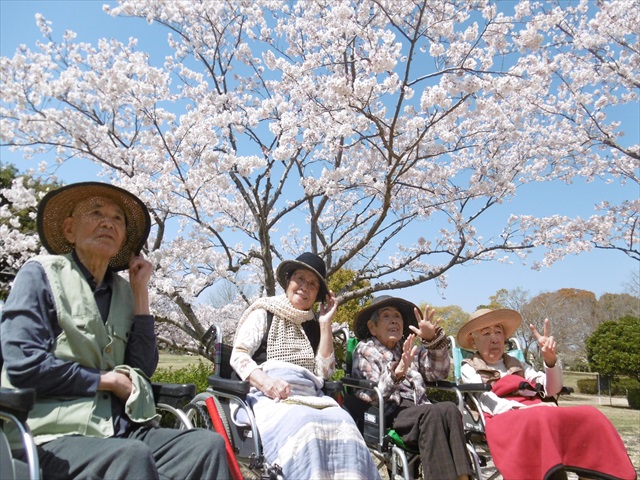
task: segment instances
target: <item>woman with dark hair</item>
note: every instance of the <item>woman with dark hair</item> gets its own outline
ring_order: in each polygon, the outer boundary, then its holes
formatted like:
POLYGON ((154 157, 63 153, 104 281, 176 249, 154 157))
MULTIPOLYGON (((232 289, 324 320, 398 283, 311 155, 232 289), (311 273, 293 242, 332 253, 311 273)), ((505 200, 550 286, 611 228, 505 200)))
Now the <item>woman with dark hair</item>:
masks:
POLYGON ((336 296, 329 290, 325 279, 326 268, 323 260, 315 254, 305 252, 294 260, 283 261, 275 272, 278 281, 285 291, 283 295, 259 298, 243 313, 237 328, 230 363, 241 379, 249 381, 252 388, 249 395, 260 434, 265 458, 270 465, 279 465, 285 477, 291 479, 332 478, 372 479, 379 476, 367 447, 350 415, 340 407, 334 399, 321 393, 323 382, 331 377, 335 368, 332 328, 332 320, 337 308, 336 296), (316 301, 320 303, 318 315, 312 308, 316 301))

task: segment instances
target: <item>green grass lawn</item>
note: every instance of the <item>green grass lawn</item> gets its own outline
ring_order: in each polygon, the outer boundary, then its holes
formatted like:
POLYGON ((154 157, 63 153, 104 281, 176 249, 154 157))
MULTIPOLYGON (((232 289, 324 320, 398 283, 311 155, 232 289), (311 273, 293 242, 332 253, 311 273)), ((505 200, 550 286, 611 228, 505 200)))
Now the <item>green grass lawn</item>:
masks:
POLYGON ((178 354, 175 354, 160 352, 158 368, 171 368, 175 370, 192 365, 197 365, 200 359, 205 364, 212 364, 209 360, 202 356, 178 354))

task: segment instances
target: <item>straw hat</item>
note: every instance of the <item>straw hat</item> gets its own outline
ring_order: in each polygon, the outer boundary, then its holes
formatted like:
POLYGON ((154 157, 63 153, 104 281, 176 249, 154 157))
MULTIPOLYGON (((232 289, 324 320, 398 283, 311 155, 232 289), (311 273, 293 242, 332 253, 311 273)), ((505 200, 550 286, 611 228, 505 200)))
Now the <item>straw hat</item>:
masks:
POLYGON ((495 310, 484 308, 476 311, 471 315, 469 320, 461 327, 457 334, 457 341, 459 346, 466 349, 472 349, 472 344, 471 333, 493 325, 503 325, 505 339, 509 338, 516 332, 522 321, 522 317, 517 311, 509 309, 501 309, 495 310))
POLYGON ((280 263, 276 271, 276 276, 280 285, 286 290, 287 286, 287 280, 290 274, 294 271, 301 268, 311 271, 316 274, 320 282, 320 287, 316 299, 317 302, 324 302, 329 289, 325 279, 326 273, 326 267, 324 262, 321 257, 310 252, 305 252, 299 256, 294 260, 286 260, 280 263))
POLYGON ((113 270, 118 271, 128 268, 131 255, 139 253, 147 239, 150 230, 151 222, 149 213, 144 203, 138 198, 125 190, 115 186, 98 182, 82 182, 68 185, 47 193, 39 203, 37 214, 37 228, 41 243, 51 254, 64 254, 73 251, 73 245, 66 240, 63 231, 63 221, 72 214, 73 210, 78 203, 86 199, 94 197, 103 197, 111 200, 121 207, 124 212, 126 220, 126 235, 125 242, 119 253, 111 258, 110 265, 113 270))
POLYGON ((371 337, 367 323, 376 311, 386 307, 396 307, 400 312, 403 319, 403 335, 406 337, 412 333, 408 326, 411 325, 417 327, 417 321, 415 317, 414 308, 418 308, 415 304, 400 298, 387 295, 383 295, 373 299, 372 303, 368 306, 360 310, 356 316, 353 323, 354 327, 354 332, 357 338, 361 340, 371 337))

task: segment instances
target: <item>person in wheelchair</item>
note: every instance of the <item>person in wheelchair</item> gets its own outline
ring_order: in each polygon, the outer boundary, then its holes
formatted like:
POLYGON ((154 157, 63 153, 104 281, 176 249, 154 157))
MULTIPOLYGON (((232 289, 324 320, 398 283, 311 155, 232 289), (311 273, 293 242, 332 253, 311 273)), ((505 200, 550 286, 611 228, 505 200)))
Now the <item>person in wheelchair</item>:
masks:
MULTIPOLYGON (((427 307, 424 317, 414 304, 400 298, 385 295, 375 298, 371 304, 359 311, 354 320, 354 331, 360 341, 353 353, 352 376, 376 382, 385 401, 385 417, 407 446, 418 446, 425 478, 450 479, 465 479, 470 477, 472 471, 467 454, 461 414, 453 402, 431 403, 427 397, 425 382, 448 378, 450 364, 446 336, 442 328, 438 326, 439 320, 434 320, 435 311, 427 307), (414 342, 420 339, 420 346, 414 342)), ((363 390, 358 390, 355 395, 370 403, 377 403, 376 399, 363 390)))
POLYGON ((310 478, 340 478, 369 479, 380 478, 375 465, 360 433, 350 415, 332 398, 321 393, 322 381, 330 378, 335 368, 332 328, 332 320, 337 308, 336 296, 329 290, 325 279, 326 267, 320 256, 307 252, 294 259, 281 262, 276 271, 278 281, 285 291, 283 295, 259 298, 243 313, 237 328, 230 360, 232 366, 242 380, 248 380, 252 388, 249 394, 261 439, 265 458, 270 465, 279 465, 285 478, 295 479, 310 478), (312 308, 316 302, 320 302, 319 315, 312 308))
POLYGON ((537 340, 545 365, 544 371, 539 371, 505 353, 505 342, 514 335, 523 320, 517 311, 506 309, 481 309, 473 313, 457 334, 457 341, 460 347, 475 351, 473 357, 463 360, 461 370, 461 383, 483 383, 492 385, 492 391, 480 393, 479 398, 486 422, 485 433, 494 464, 506 480, 524 478, 567 479, 566 469, 588 478, 601 478, 636 479, 636 473, 627 453, 623 442, 615 428, 602 412, 591 406, 557 407, 556 403, 542 400, 558 394, 562 387, 562 371, 557 361, 557 345, 554 337, 549 335, 550 322, 545 318, 542 336, 533 325, 528 325, 537 340))
POLYGON ((139 253, 150 231, 150 216, 144 203, 134 195, 117 187, 97 182, 75 183, 49 192, 38 205, 37 223, 40 240, 50 254, 32 258, 20 269, 4 306, 0 322, 3 387, 34 388, 38 397, 27 421, 37 445, 40 466, 45 479, 99 478, 110 479, 176 479, 229 478, 223 438, 213 432, 201 429, 185 430, 158 428, 153 395, 148 379, 157 367, 158 353, 153 317, 150 313, 148 287, 153 265, 139 253), (116 273, 128 268, 129 282, 116 273))

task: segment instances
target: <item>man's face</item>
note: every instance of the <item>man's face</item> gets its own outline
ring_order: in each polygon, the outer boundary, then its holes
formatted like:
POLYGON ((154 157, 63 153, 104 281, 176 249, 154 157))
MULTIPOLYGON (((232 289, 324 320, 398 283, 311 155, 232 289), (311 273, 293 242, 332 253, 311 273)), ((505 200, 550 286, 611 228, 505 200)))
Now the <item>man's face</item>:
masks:
POLYGON ((490 364, 494 364, 500 360, 504 352, 505 341, 503 325, 493 325, 473 332, 471 336, 472 342, 478 352, 485 361, 490 364))
POLYGON ((75 245, 76 252, 83 261, 100 259, 108 261, 119 252, 125 242, 126 234, 126 217, 120 206, 108 198, 100 197, 91 197, 80 202, 76 205, 71 216, 65 219, 63 223, 63 231, 67 240, 75 245))
POLYGON ((403 336, 403 320, 401 312, 395 307, 386 307, 378 310, 378 322, 371 320, 367 322, 368 327, 372 335, 376 337, 380 342, 391 350, 403 336))

